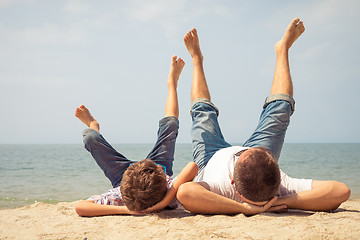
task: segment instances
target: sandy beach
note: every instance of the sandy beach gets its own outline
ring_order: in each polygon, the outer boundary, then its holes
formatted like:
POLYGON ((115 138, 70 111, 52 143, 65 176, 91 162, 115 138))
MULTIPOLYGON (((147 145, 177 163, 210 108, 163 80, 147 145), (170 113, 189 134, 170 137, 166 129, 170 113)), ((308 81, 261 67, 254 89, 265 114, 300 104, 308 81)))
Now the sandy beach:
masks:
POLYGON ((190 213, 181 208, 174 210, 165 210, 159 213, 143 216, 110 216, 89 218, 79 217, 74 210, 76 202, 53 204, 38 203, 20 208, 0 210, 0 239, 110 239, 233 239, 360 239, 360 199, 353 199, 343 203, 335 212, 312 212, 293 210, 283 214, 268 213, 247 217, 241 214, 233 216, 219 215, 198 215, 190 213))

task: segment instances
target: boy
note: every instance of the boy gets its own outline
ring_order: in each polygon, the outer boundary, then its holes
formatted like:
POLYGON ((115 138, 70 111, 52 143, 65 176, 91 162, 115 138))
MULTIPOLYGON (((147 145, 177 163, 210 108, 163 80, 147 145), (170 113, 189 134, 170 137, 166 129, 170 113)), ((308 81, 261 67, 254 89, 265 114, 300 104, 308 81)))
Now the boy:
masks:
POLYGON ((95 195, 84 201, 80 201, 75 208, 78 215, 83 216, 95 216, 121 214, 142 214, 160 210, 168 206, 175 209, 179 203, 175 199, 177 190, 181 184, 193 180, 198 171, 198 167, 194 162, 190 162, 180 173, 175 180, 171 179, 173 159, 176 138, 178 133, 179 122, 178 121, 179 113, 177 93, 177 83, 185 62, 180 58, 173 56, 171 62, 170 71, 168 79, 168 93, 165 108, 165 117, 159 121, 158 139, 153 149, 145 159, 138 162, 131 161, 121 154, 116 151, 99 133, 99 124, 84 105, 77 108, 75 114, 89 129, 84 130, 83 134, 85 147, 92 155, 99 166, 112 183, 113 188, 106 193, 101 195, 95 195))

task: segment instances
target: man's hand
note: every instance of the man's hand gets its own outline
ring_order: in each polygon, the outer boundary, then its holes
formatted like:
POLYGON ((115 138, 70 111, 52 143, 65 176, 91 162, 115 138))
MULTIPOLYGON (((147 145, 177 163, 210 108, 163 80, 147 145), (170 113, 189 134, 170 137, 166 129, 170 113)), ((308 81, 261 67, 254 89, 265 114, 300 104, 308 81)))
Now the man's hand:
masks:
POLYGON ((241 204, 245 207, 244 214, 245 215, 253 215, 264 212, 277 212, 285 210, 283 209, 287 209, 287 205, 275 205, 277 201, 277 197, 273 197, 269 202, 262 206, 260 206, 252 204, 245 202, 241 204))

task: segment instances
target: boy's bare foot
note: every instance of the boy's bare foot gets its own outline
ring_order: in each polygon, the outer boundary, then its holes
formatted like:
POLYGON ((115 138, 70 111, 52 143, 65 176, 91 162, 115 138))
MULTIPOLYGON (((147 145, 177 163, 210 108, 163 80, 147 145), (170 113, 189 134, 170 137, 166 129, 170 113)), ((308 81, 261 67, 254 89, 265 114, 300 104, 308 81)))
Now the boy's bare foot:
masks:
POLYGON ((171 60, 170 70, 168 79, 168 83, 175 84, 175 87, 177 87, 177 83, 179 79, 180 75, 185 64, 185 62, 180 58, 176 58, 178 57, 174 55, 171 60))
POLYGON ((88 109, 83 105, 82 105, 77 108, 76 107, 75 116, 78 118, 87 126, 92 129, 97 131, 98 133, 99 131, 99 125, 97 121, 95 119, 90 113, 88 109))
POLYGON ((294 18, 290 24, 287 28, 281 40, 275 44, 275 51, 277 52, 283 49, 286 50, 288 50, 292 45, 300 36, 305 30, 305 28, 302 21, 301 22, 299 18, 294 18))
POLYGON ((203 57, 200 48, 199 43, 199 39, 197 34, 197 30, 194 28, 193 27, 190 31, 185 34, 184 38, 184 42, 186 47, 192 58, 197 58, 197 57, 201 60, 203 60, 203 57))

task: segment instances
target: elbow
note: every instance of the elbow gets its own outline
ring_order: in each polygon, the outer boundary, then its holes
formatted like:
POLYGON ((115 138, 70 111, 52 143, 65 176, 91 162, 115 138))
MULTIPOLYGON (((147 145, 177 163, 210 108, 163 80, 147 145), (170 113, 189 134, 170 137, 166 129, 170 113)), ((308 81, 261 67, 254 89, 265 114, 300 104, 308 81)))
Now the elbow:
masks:
POLYGON ((178 200, 184 207, 186 209, 191 211, 191 209, 189 209, 190 204, 192 201, 192 196, 193 198, 194 194, 192 194, 191 182, 187 183, 185 183, 179 186, 179 188, 176 196, 178 200))
POLYGON ((350 198, 351 192, 350 188, 345 184, 340 182, 333 182, 333 191, 335 194, 334 199, 335 199, 334 203, 335 201, 334 207, 331 209, 333 210, 337 209, 342 203, 346 201, 350 198))
POLYGON ((350 188, 345 184, 343 183, 338 182, 340 183, 338 183, 339 187, 338 185, 339 191, 338 189, 339 193, 339 199, 341 202, 341 203, 346 201, 350 198, 351 192, 350 188))
POLYGON ((84 208, 84 203, 85 202, 81 201, 77 203, 75 207, 75 211, 79 216, 84 217, 88 216, 87 213, 85 206, 84 208))
POLYGON ((189 162, 189 163, 191 167, 191 180, 189 181, 192 181, 195 177, 197 174, 199 170, 199 169, 198 165, 194 162, 189 162))

